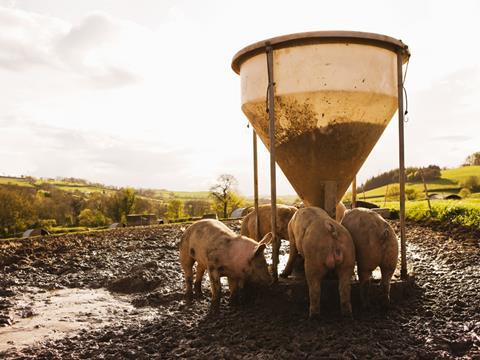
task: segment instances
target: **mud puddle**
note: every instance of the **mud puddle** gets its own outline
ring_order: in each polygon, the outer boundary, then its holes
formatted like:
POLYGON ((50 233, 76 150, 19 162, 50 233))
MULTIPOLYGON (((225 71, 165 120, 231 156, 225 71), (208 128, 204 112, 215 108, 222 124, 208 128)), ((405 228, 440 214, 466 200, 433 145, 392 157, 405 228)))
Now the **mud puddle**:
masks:
POLYGON ((138 321, 153 318, 156 312, 151 308, 136 309, 130 302, 130 296, 113 295, 105 289, 64 289, 49 291, 36 288, 29 288, 11 299, 16 305, 10 312, 10 316, 13 321, 11 326, 0 328, 0 352, 15 348, 20 349, 48 339, 53 340, 60 339, 78 332, 83 329, 96 329, 128 320, 131 322, 133 318, 138 321))

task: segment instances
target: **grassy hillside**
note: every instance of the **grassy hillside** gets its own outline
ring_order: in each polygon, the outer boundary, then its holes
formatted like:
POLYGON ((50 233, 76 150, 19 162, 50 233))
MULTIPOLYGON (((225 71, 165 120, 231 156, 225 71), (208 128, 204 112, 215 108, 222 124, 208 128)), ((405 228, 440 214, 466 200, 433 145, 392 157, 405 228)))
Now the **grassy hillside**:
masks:
POLYGON ((34 185, 29 183, 26 179, 22 178, 12 177, 8 177, 0 176, 0 185, 10 185, 26 187, 34 187, 34 185))
POLYGON ((35 179, 32 182, 29 178, 11 177, 0 176, 0 185, 17 186, 31 188, 35 187, 40 188, 43 186, 48 185, 53 186, 59 189, 64 191, 71 192, 78 191, 86 193, 101 192, 108 192, 115 191, 110 188, 104 186, 73 182, 69 181, 65 181, 53 179, 35 179))
MULTIPOLYGON (((427 182, 427 188, 429 193, 434 193, 457 194, 461 189, 461 182, 471 176, 476 176, 480 179, 480 166, 470 166, 458 168, 442 170, 440 179, 427 182)), ((387 190, 387 186, 383 186, 364 192, 359 192, 357 196, 360 200, 364 198, 371 201, 383 199, 387 190)), ((418 182, 414 183, 406 183, 406 187, 413 188, 418 193, 424 193, 424 186, 422 182, 418 182)), ((480 197, 480 193, 473 193, 472 198, 480 197)), ((388 187, 392 186, 391 183, 388 187)))
POLYGON ((165 190, 161 189, 163 190, 155 190, 155 193, 154 198, 157 198, 162 199, 166 201, 173 199, 180 199, 184 201, 186 200, 201 199, 207 199, 209 196, 209 192, 207 191, 190 192, 186 191, 171 191, 165 190))
MULTIPOLYGON (((41 188, 47 185, 52 186, 60 190, 68 192, 73 192, 78 191, 87 194, 98 192, 105 193, 111 193, 116 191, 116 189, 98 184, 93 184, 86 182, 65 181, 56 179, 36 179, 17 177, 10 177, 0 176, 0 186, 16 186, 28 188, 41 188)), ((189 192, 187 191, 171 191, 162 189, 160 190, 153 190, 149 196, 143 195, 140 197, 155 200, 160 200, 166 202, 175 199, 181 199, 182 201, 195 200, 205 200, 210 196, 208 191, 189 192)))

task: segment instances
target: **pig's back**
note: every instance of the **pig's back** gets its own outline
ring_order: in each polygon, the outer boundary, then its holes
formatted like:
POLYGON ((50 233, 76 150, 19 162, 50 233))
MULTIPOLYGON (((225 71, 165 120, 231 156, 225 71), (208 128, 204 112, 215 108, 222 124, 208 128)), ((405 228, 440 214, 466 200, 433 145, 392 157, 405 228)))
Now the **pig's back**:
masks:
POLYGON ((367 209, 358 208, 347 212, 342 223, 350 232, 355 245, 359 267, 373 270, 376 266, 389 265, 395 267, 398 255, 398 245, 396 236, 394 231, 390 224, 374 211, 367 209))
POLYGON ((342 221, 342 225, 346 227, 350 232, 355 241, 359 241, 366 238, 372 240, 382 234, 388 224, 383 219, 380 215, 369 209, 361 208, 356 208, 346 212, 342 221))
MULTIPOLYGON (((277 227, 280 232, 285 232, 289 221, 297 209, 291 206, 281 204, 277 204, 277 227)), ((271 231, 271 204, 260 205, 258 210, 260 226, 260 236, 262 237, 271 231)), ((245 217, 242 223, 241 230, 241 234, 255 240, 260 241, 260 239, 256 239, 255 223, 256 219, 256 212, 254 210, 245 217)), ((285 234, 279 234, 285 236, 285 234)))
POLYGON ((228 239, 236 236, 236 234, 220 221, 212 219, 205 219, 197 222, 189 226, 189 227, 185 232, 182 238, 180 246, 181 248, 188 247, 194 250, 192 253, 197 260, 202 255, 204 255, 213 248, 218 247, 218 243, 225 241, 228 239))
POLYGON ((306 251, 311 251, 322 246, 322 244, 315 240, 317 237, 322 235, 318 233, 323 231, 323 223, 325 219, 330 217, 323 209, 315 207, 306 207, 298 210, 293 216, 289 225, 290 229, 294 236, 297 247, 301 255, 306 251))

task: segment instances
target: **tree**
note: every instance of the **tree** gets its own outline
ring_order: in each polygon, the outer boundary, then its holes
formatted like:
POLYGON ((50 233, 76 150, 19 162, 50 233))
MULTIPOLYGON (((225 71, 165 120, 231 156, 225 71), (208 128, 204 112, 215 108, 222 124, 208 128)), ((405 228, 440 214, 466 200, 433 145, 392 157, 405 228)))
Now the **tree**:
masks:
POLYGON ((107 212, 109 216, 116 221, 120 222, 125 219, 127 215, 131 213, 134 207, 136 198, 135 191, 131 188, 126 188, 118 191, 113 195, 109 197, 107 207, 107 212))
POLYGON ((178 199, 173 199, 168 203, 168 207, 166 217, 170 220, 178 219, 184 217, 184 215, 183 211, 184 205, 182 201, 178 199))
POLYGON ((210 195, 214 201, 217 212, 221 217, 226 218, 228 217, 228 211, 236 208, 242 203, 243 199, 236 191, 236 186, 238 185, 238 181, 236 179, 233 175, 225 174, 221 174, 217 179, 217 183, 210 188, 210 195))
POLYGON ((16 232, 25 230, 27 226, 35 222, 33 209, 31 205, 32 198, 29 197, 26 193, 0 188, 0 234, 5 235, 13 234, 16 232))
POLYGON ((191 217, 196 217, 201 216, 211 211, 212 203, 208 200, 195 199, 193 200, 189 200, 185 202, 184 208, 186 213, 191 217))
POLYGON ((98 210, 87 209, 83 209, 85 210, 82 210, 79 216, 79 225, 84 226, 90 227, 94 227, 103 226, 107 224, 108 220, 103 213, 98 210))
POLYGON ((473 166, 480 165, 480 152, 475 152, 466 158, 465 163, 464 165, 469 166, 473 166))
POLYGON ((135 207, 135 213, 140 214, 147 214, 152 212, 152 201, 149 200, 141 197, 136 196, 135 203, 134 209, 135 207))

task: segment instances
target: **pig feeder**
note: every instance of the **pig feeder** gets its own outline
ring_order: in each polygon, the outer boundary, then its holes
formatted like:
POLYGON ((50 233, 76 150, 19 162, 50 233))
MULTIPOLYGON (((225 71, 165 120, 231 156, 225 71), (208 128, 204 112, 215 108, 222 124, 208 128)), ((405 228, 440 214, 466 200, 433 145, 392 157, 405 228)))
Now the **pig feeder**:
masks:
POLYGON ((276 183, 275 164, 278 164, 297 193, 306 205, 322 207, 334 218, 336 204, 340 201, 398 108, 399 137, 401 260, 401 279, 407 280, 405 229, 404 116, 403 105, 403 65, 408 61, 410 54, 407 46, 399 40, 379 34, 344 31, 322 31, 293 34, 273 38, 255 43, 239 51, 233 58, 232 68, 241 78, 241 107, 253 127, 255 208, 258 208, 257 134, 270 152, 271 195, 273 244, 272 265, 274 278, 278 277, 280 239, 276 235, 276 183))

